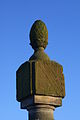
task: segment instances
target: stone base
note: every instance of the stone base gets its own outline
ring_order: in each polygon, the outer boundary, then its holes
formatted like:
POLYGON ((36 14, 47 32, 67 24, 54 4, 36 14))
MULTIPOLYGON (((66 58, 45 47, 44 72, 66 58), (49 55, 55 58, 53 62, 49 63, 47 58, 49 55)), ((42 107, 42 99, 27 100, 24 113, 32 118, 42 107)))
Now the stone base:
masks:
POLYGON ((55 108, 61 106, 62 104, 62 98, 57 97, 45 96, 37 95, 33 95, 35 96, 31 96, 27 98, 21 102, 21 109, 27 109, 29 113, 29 120, 54 120, 53 115, 53 110, 55 110, 55 108))

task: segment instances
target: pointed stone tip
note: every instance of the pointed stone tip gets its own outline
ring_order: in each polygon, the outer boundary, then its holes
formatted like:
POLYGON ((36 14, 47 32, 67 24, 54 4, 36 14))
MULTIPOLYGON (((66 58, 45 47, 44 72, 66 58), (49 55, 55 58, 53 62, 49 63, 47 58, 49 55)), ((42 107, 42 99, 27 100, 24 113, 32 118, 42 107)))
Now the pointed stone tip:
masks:
POLYGON ((47 28, 45 24, 42 20, 36 20, 33 24, 30 31, 30 37, 29 35, 30 39, 30 44, 34 50, 35 50, 40 47, 43 47, 45 49, 48 43, 48 32, 47 28))

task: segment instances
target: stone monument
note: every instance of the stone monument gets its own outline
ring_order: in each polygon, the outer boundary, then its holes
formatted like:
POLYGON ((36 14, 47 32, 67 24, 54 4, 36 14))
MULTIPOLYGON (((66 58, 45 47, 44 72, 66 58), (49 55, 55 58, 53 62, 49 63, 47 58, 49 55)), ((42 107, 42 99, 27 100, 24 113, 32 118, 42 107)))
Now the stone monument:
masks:
POLYGON ((27 109, 28 111, 29 116, 29 120, 54 120, 53 113, 53 112, 57 106, 58 107, 62 105, 62 98, 66 97, 65 96, 65 87, 63 71, 63 67, 59 64, 57 62, 51 61, 47 54, 44 51, 48 43, 48 31, 45 24, 40 20, 36 20, 38 21, 35 21, 31 28, 30 33, 30 44, 34 50, 34 54, 29 58, 29 60, 22 64, 19 68, 16 73, 16 95, 17 101, 21 103, 21 109, 27 109))

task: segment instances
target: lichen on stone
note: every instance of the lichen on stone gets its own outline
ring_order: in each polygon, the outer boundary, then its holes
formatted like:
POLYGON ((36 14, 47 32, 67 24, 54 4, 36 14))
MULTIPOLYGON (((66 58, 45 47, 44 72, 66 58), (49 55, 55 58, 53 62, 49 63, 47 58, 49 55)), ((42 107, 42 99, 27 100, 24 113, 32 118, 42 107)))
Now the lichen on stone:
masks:
POLYGON ((30 44, 35 51, 36 48, 43 47, 45 49, 48 43, 48 31, 46 26, 45 23, 40 20, 36 20, 32 26, 30 32, 30 44))

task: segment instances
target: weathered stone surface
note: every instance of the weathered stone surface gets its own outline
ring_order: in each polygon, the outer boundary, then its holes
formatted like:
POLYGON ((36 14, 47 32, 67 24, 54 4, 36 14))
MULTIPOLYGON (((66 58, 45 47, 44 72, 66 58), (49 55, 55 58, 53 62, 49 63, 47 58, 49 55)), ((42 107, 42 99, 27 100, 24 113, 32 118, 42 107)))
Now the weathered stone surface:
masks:
POLYGON ((43 95, 33 95, 26 98, 26 99, 21 102, 21 109, 27 109, 31 107, 29 106, 33 106, 37 104, 38 105, 45 105, 50 106, 51 109, 55 109, 55 107, 63 106, 62 105, 62 98, 60 97, 44 96, 45 95, 41 96, 43 95))
POLYGON ((33 108, 30 112, 29 110, 29 120, 54 120, 53 115, 53 110, 48 108, 44 109, 40 108, 39 111, 36 107, 34 110, 33 108))
POLYGON ((44 51, 48 43, 48 31, 46 26, 45 23, 40 20, 36 20, 38 21, 35 21, 31 28, 30 33, 30 44, 34 50, 34 51, 33 55, 28 59, 30 60, 26 62, 20 66, 16 73, 16 94, 17 102, 18 100, 21 104, 21 109, 27 109, 29 114, 29 120, 54 120, 53 113, 53 112, 57 106, 58 107, 62 105, 62 99, 65 95, 65 87, 63 71, 63 67, 59 64, 53 61, 50 61, 50 59, 46 53, 44 51))
POLYGON ((21 102, 21 109, 27 109, 29 112, 29 120, 54 120, 53 114, 53 110, 55 110, 55 108, 61 106, 62 104, 62 98, 58 97, 46 96, 42 95, 44 96, 40 95, 34 95, 30 96, 21 102))
POLYGON ((17 82, 17 100, 20 101, 31 95, 47 95, 57 97, 64 97, 65 95, 65 87, 64 80, 63 69, 61 65, 53 61, 29 61, 27 62, 26 62, 22 65, 21 66, 18 70, 16 74, 17 82))
POLYGON ((50 59, 46 53, 44 52, 44 48, 40 47, 41 48, 38 48, 30 58, 29 60, 31 61, 32 60, 36 60, 39 61, 37 60, 46 61, 50 61, 50 59))
POLYGON ((32 26, 30 32, 30 44, 35 51, 36 48, 43 47, 45 49, 48 43, 48 31, 46 26, 44 22, 40 20, 36 20, 32 26))
POLYGON ((27 109, 29 113, 29 120, 54 120, 53 115, 53 110, 55 110, 55 108, 61 106, 62 104, 62 99, 65 95, 65 85, 64 80, 63 69, 61 65, 53 61, 50 61, 50 59, 46 53, 44 51, 48 43, 48 31, 46 26, 45 23, 40 20, 36 20, 38 21, 35 21, 31 28, 30 33, 30 44, 34 50, 34 51, 33 55, 28 59, 30 60, 26 62, 20 66, 16 73, 16 97, 19 102, 21 102, 21 108, 23 109, 27 109))

